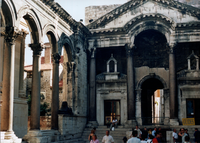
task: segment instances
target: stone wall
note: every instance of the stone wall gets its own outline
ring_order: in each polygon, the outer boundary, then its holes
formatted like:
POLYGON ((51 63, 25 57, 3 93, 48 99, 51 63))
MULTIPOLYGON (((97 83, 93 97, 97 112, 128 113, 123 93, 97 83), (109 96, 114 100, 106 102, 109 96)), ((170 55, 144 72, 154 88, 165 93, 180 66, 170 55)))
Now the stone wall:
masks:
POLYGON ((113 4, 115 5, 110 5, 94 6, 90 6, 85 8, 85 25, 88 25, 90 23, 89 20, 93 19, 93 21, 94 21, 107 13, 111 11, 121 5, 119 4, 113 4))
POLYGON ((67 137, 72 139, 75 138, 80 138, 85 127, 85 126, 87 119, 86 117, 77 116, 73 116, 60 114, 59 117, 59 133, 60 131, 61 135, 63 135, 67 136, 67 137))
POLYGON ((75 102, 76 106, 76 112, 75 110, 76 115, 81 116, 87 116, 87 95, 88 97, 87 92, 87 55, 85 51, 84 52, 82 48, 81 48, 80 52, 79 57, 77 60, 78 66, 77 73, 78 71, 78 77, 75 77, 75 81, 79 82, 78 83, 76 94, 77 94, 76 97, 76 104, 75 102))

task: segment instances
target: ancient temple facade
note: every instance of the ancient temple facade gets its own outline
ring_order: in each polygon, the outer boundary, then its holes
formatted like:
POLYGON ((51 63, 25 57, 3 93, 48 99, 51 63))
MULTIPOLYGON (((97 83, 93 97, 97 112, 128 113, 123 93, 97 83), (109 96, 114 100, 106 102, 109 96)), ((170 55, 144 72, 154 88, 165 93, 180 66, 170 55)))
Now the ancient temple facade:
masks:
POLYGON ((136 125, 182 125, 182 118, 194 118, 196 126, 200 124, 200 112, 198 112, 200 103, 200 73, 199 68, 200 46, 200 9, 174 0, 131 0, 122 5, 118 5, 112 6, 112 10, 107 10, 98 16, 98 11, 94 12, 96 19, 88 19, 88 25, 76 21, 56 2, 49 0, 2 0, 1 10, 0 47, 0 79, 1 141, 6 142, 21 142, 23 140, 30 143, 57 142, 80 138, 85 127, 103 126, 110 122, 113 118, 117 118, 120 126, 127 127, 132 127, 136 125), (46 131, 40 130, 40 122, 41 64, 40 66, 41 52, 44 47, 44 39, 45 35, 48 37, 51 50, 52 64, 51 125, 51 130, 46 131), (29 46, 33 51, 33 62, 31 92, 31 103, 30 130, 28 130, 28 110, 27 99, 24 89, 23 79, 24 75, 24 60, 25 38, 28 31, 20 28, 22 19, 26 21, 31 37, 31 42, 29 46), (59 61, 61 56, 63 56, 63 82, 62 101, 59 101, 59 61), (59 110, 59 102, 65 103, 59 110))
POLYGON ((199 16, 200 9, 175 1, 134 0, 136 1, 130 1, 122 5, 86 7, 86 19, 88 23, 87 27, 92 34, 88 36, 89 50, 92 51, 90 63, 90 95, 90 101, 97 101, 90 104, 90 121, 96 121, 100 125, 105 125, 115 117, 117 118, 120 124, 126 126, 138 124, 139 125, 150 125, 154 124, 163 125, 181 125, 183 118, 195 118, 196 125, 199 125, 200 116, 198 111, 199 105, 199 70, 199 64, 198 60, 199 56, 200 39, 199 32, 199 16), (107 13, 102 15, 101 9, 106 9, 107 13), (112 64, 110 60, 114 60, 112 64))

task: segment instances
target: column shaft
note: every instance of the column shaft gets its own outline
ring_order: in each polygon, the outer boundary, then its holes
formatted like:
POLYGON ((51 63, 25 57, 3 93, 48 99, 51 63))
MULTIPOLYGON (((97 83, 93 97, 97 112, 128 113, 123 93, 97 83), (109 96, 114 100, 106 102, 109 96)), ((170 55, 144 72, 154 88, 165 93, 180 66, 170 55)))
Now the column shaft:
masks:
POLYGON ((3 66, 4 52, 4 37, 2 34, 0 37, 0 52, 1 50, 0 55, 0 97, 2 93, 2 88, 3 74, 3 66))
POLYGON ((91 59, 90 60, 90 95, 89 110, 90 113, 89 116, 90 114, 89 119, 91 121, 96 121, 96 63, 95 54, 95 50, 94 48, 91 59))
POLYGON ((39 44, 31 44, 29 45, 33 51, 33 60, 32 81, 32 85, 31 102, 31 114, 30 129, 33 130, 39 130, 40 128, 40 76, 41 78, 40 69, 40 56, 42 49, 41 45, 39 44))
POLYGON ((170 95, 170 119, 175 119, 175 109, 176 93, 176 78, 175 74, 176 76, 175 69, 175 56, 173 52, 170 52, 169 57, 169 79, 170 95))
POLYGON ((57 52, 56 54, 53 54, 53 60, 54 58, 53 65, 53 74, 52 72, 53 76, 52 76, 53 78, 52 93, 51 115, 51 129, 59 130, 58 129, 58 118, 59 102, 59 62, 60 56, 57 52))
POLYGON ((10 81, 11 71, 10 73, 11 69, 11 46, 10 46, 7 44, 5 44, 4 55, 4 60, 3 75, 2 96, 2 105, 1 122, 4 124, 1 124, 1 129, 2 131, 6 131, 8 130, 9 122, 9 100, 10 96, 9 98, 10 92, 10 81))
POLYGON ((134 73, 133 58, 133 48, 128 45, 126 45, 126 49, 127 61, 127 93, 128 97, 127 95, 128 107, 128 119, 131 120, 135 119, 135 103, 134 88, 134 73))

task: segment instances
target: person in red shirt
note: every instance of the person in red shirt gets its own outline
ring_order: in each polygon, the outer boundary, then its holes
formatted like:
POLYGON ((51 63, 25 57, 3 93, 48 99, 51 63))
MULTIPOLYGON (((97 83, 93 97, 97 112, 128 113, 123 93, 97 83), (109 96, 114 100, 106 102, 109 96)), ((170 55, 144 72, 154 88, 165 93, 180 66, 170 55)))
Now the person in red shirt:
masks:
POLYGON ((160 137, 161 137, 161 133, 160 132, 156 132, 155 137, 152 141, 154 143, 160 143, 161 142, 160 137))

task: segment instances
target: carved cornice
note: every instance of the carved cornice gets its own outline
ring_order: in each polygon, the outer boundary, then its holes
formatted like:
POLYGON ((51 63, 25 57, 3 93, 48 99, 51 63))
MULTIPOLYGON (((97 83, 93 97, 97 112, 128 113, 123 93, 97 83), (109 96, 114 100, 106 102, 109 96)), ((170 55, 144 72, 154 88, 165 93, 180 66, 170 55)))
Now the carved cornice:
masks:
POLYGON ((58 53, 53 53, 55 54, 52 54, 53 59, 53 63, 55 63, 59 64, 59 61, 61 57, 58 53))
POLYGON ((176 29, 187 29, 185 28, 190 29, 200 29, 200 22, 191 22, 187 23, 177 23, 176 29))
POLYGON ((43 50, 43 46, 45 46, 41 43, 37 43, 39 44, 29 44, 29 48, 30 46, 33 51, 33 55, 41 55, 41 51, 43 50))
POLYGON ((184 14, 187 13, 191 15, 200 19, 200 9, 184 4, 173 0, 142 0, 144 1, 138 0, 132 0, 118 7, 105 15, 104 15, 93 22, 87 26, 90 29, 96 29, 100 27, 102 27, 108 23, 112 21, 131 9, 134 9, 145 3, 149 1, 151 1, 155 2, 160 3, 167 6, 168 7, 176 8, 177 9, 182 13, 184 14))
POLYGON ((41 1, 47 6, 55 13, 63 20, 71 26, 74 31, 78 26, 84 33, 89 34, 90 34, 90 32, 81 22, 77 22, 72 18, 70 14, 63 9, 58 3, 54 2, 54 0, 39 0, 41 1))

